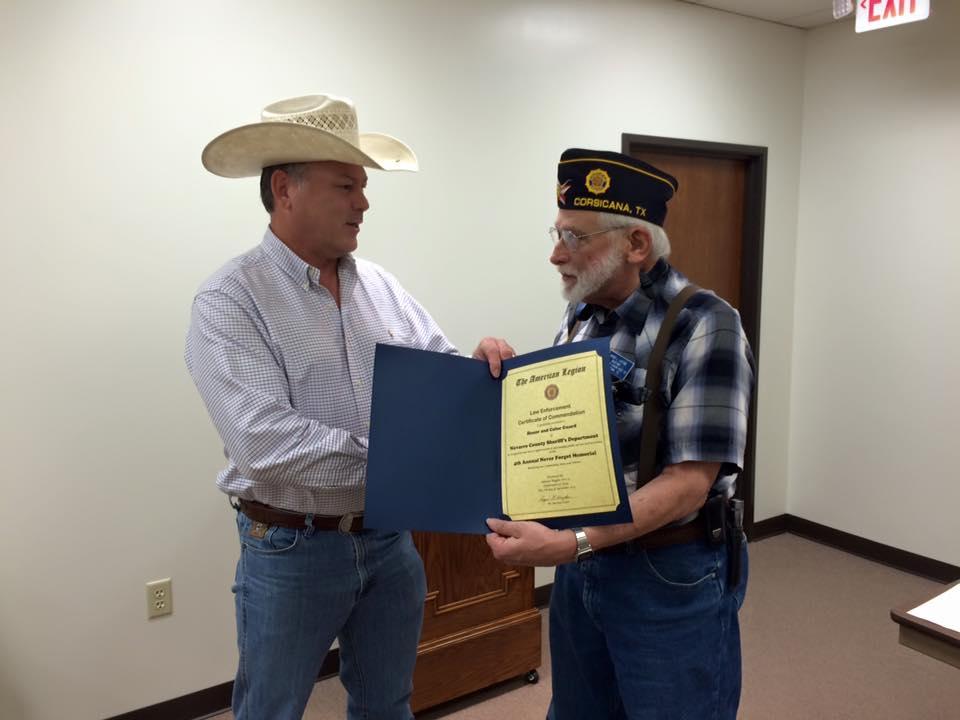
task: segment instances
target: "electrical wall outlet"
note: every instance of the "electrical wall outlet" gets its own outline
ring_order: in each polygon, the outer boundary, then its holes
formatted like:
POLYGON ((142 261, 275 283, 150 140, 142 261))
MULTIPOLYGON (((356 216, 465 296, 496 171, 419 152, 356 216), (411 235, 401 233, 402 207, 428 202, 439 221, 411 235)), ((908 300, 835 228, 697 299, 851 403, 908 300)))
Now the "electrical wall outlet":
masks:
POLYGON ((147 615, 148 619, 173 613, 172 582, 170 578, 154 581, 146 583, 147 611, 147 615))

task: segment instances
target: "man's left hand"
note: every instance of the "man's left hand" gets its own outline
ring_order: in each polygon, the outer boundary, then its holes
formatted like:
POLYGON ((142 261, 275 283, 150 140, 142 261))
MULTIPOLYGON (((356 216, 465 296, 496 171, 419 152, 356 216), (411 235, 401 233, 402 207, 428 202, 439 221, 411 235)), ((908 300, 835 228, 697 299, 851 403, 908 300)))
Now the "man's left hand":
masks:
POLYGON ((573 561, 576 553, 576 538, 571 530, 555 531, 539 523, 530 521, 516 522, 491 518, 486 521, 492 532, 486 535, 486 540, 495 558, 507 564, 535 566, 553 566, 573 561))
POLYGON ((502 361, 516 356, 514 349, 502 338, 485 337, 479 343, 472 356, 474 359, 483 360, 488 362, 491 375, 496 378, 500 375, 502 361))

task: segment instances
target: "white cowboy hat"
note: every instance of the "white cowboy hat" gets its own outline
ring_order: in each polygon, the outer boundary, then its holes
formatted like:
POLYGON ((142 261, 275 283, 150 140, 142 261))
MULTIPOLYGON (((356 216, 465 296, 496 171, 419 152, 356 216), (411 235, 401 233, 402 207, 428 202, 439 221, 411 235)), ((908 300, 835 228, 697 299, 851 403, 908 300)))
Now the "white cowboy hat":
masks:
POLYGON ((212 173, 225 177, 241 177, 258 176, 264 167, 295 162, 336 161, 384 170, 418 170, 418 162, 411 148, 396 138, 381 133, 359 133, 356 112, 350 99, 330 95, 309 95, 279 101, 265 107, 261 114, 262 122, 241 126, 224 132, 209 143, 202 152, 202 164, 212 173))

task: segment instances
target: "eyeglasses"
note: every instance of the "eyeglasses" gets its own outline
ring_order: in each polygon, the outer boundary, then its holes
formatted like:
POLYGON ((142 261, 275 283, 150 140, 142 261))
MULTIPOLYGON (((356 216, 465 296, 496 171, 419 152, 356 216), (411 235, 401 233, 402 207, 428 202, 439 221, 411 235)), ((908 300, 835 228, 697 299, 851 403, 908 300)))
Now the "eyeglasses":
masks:
POLYGON ((556 245, 558 242, 562 241, 567 249, 572 252, 577 251, 584 243, 584 239, 597 235, 617 230, 624 229, 630 226, 620 226, 606 229, 585 234, 579 235, 568 229, 560 229, 554 226, 548 227, 548 232, 552 245, 556 245))

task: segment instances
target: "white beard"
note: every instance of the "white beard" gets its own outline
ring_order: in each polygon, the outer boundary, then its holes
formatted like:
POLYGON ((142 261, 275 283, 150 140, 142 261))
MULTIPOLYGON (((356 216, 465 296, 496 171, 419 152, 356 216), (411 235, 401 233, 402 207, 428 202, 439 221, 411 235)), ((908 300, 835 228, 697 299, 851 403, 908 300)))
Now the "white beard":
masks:
POLYGON ((593 294, 609 281, 619 268, 623 260, 623 248, 618 245, 612 245, 606 254, 601 257, 591 265, 577 273, 573 271, 569 264, 557 267, 558 271, 564 274, 576 276, 576 281, 572 286, 562 288, 562 295, 565 300, 574 304, 580 303, 588 296, 593 294))

